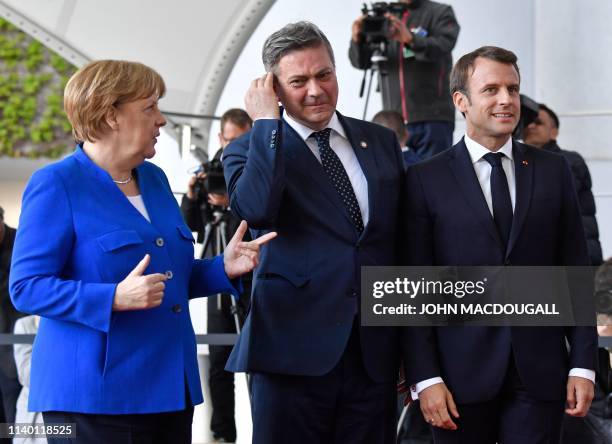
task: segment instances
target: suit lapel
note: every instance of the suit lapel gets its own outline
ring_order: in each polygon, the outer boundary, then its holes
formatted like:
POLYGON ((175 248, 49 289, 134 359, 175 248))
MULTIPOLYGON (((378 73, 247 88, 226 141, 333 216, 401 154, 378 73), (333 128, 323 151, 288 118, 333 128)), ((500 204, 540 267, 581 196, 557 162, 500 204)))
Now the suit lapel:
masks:
POLYGON ((348 119, 345 118, 338 112, 339 119, 346 133, 349 142, 352 146, 367 182, 369 215, 369 220, 361 236, 365 235, 371 225, 372 220, 376 214, 376 198, 379 194, 378 186, 379 182, 377 175, 378 170, 375 157, 376 148, 366 136, 359 126, 350 124, 348 119))
POLYGON ((477 178, 471 158, 463 139, 453 147, 449 161, 449 165, 457 181, 459 188, 473 211, 475 218, 501 247, 505 249, 490 212, 483 193, 477 178))
POLYGON ((507 251, 506 257, 509 256, 521 230, 525 220, 530 203, 532 194, 533 172, 533 162, 528 153, 521 145, 513 141, 513 150, 515 174, 516 189, 515 208, 510 236, 507 251))

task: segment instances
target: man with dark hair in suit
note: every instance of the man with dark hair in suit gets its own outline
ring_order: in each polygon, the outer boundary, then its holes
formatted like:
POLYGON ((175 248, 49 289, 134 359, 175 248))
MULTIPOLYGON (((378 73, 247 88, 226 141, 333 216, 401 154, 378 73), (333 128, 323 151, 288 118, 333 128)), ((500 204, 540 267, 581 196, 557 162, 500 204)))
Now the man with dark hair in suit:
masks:
POLYGON ((555 112, 544 104, 540 104, 537 118, 524 129, 524 142, 544 150, 560 154, 567 160, 575 180, 575 184, 585 232, 589 257, 593 266, 599 266, 603 262, 601 246, 599 240, 599 233, 597 221, 595 216, 596 212, 595 200, 591 190, 592 184, 589 170, 583 157, 577 152, 561 149, 557 143, 560 125, 559 119, 555 112))
MULTIPOLYGON (((0 321, 0 333, 12 333, 16 320, 25 315, 16 310, 11 301, 8 290, 8 283, 11 258, 16 231, 14 228, 10 227, 4 223, 4 210, 0 206, 0 321)), ((0 345, 0 388, 2 403, 0 410, 4 411, 4 422, 11 423, 15 421, 16 402, 21 390, 21 385, 18 380, 12 349, 12 345, 0 345)))
MULTIPOLYGON (((504 49, 490 46, 480 48, 460 58, 451 73, 451 90, 455 106, 466 118, 466 137, 448 151, 408 169, 406 183, 408 198, 408 262, 413 265, 454 266, 581 266, 589 264, 583 229, 571 174, 564 158, 513 141, 511 135, 520 117, 520 77, 515 54, 504 49)), ((432 425, 436 443, 521 444, 558 443, 564 411, 571 416, 584 416, 588 411, 593 395, 597 348, 595 327, 485 327, 449 326, 409 329, 413 350, 406 362, 407 378, 415 387, 425 419, 432 425)))
POLYGON ((338 87, 333 52, 326 36, 312 23, 300 22, 287 25, 266 39, 262 56, 267 73, 252 82, 244 103, 254 121, 253 130, 227 147, 223 159, 232 211, 250 224, 254 239, 271 230, 278 231, 278 243, 264 249, 254 279, 251 309, 244 328, 228 362, 229 370, 251 372, 253 443, 260 443, 395 443, 396 392, 401 328, 360 326, 360 266, 396 264, 403 243, 399 240, 404 173, 399 145, 392 131, 374 124, 342 116, 336 109, 338 87))

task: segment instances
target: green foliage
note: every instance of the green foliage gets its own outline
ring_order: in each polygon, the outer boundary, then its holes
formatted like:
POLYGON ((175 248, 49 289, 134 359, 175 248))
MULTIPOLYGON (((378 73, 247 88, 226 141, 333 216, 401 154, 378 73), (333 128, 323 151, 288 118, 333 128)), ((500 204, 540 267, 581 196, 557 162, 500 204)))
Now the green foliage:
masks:
POLYGON ((41 157, 57 158, 64 154, 72 145, 71 126, 63 112, 63 89, 69 77, 75 72, 76 68, 60 56, 45 47, 39 42, 33 39, 5 20, 0 17, 0 156, 36 158, 41 157))

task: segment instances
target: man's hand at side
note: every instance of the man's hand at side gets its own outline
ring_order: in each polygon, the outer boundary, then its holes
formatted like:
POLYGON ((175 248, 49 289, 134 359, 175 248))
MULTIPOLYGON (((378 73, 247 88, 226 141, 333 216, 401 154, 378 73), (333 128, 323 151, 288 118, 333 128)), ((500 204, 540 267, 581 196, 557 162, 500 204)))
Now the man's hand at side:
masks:
POLYGON ((456 418, 460 418, 454 401, 452 395, 444 383, 439 383, 428 387, 419 393, 420 407, 426 421, 430 424, 437 427, 450 430, 456 430, 457 426, 450 417, 449 412, 456 418))
POLYGON ((592 381, 578 376, 569 376, 567 384, 567 395, 566 399, 567 407, 565 411, 568 415, 576 417, 583 417, 587 414, 594 396, 594 385, 592 381))

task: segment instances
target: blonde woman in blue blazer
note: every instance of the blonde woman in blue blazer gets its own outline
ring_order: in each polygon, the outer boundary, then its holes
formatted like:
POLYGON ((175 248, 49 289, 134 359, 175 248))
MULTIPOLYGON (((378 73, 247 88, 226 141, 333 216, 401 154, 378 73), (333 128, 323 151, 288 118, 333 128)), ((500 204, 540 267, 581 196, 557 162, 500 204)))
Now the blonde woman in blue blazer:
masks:
POLYGON ((194 260, 192 234, 184 222, 163 171, 145 160, 154 156, 156 139, 166 122, 157 105, 166 88, 157 72, 139 63, 107 60, 90 63, 78 71, 66 85, 64 106, 78 144, 73 154, 34 173, 25 191, 10 275, 10 293, 17 310, 42 316, 33 351, 29 410, 43 412, 45 423, 76 423, 77 442, 157 442, 190 443, 193 405, 203 402, 196 358, 196 341, 189 314, 188 299, 223 292, 239 294, 238 276, 256 267, 260 246, 275 235, 246 243, 240 240, 247 228, 244 221, 223 255, 210 260, 194 260))

